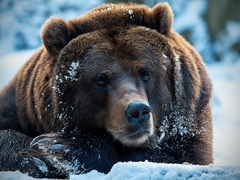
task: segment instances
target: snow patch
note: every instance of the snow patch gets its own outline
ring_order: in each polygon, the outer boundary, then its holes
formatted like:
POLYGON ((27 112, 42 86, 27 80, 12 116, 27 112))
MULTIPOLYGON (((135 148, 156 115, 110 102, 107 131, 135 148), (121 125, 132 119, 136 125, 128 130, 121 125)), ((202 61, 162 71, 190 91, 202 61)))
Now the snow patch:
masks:
POLYGON ((134 20, 134 17, 133 10, 127 10, 129 15, 131 16, 129 16, 132 21, 134 20))
POLYGON ((129 15, 133 15, 133 10, 128 10, 129 15))
POLYGON ((166 62, 167 58, 169 61, 169 57, 163 52, 162 51, 162 55, 164 59, 163 60, 163 68, 166 72, 167 71, 167 67, 166 62))
POLYGON ((86 173, 87 172, 87 168, 86 170, 84 163, 81 163, 77 160, 73 160, 72 162, 64 161, 60 161, 55 157, 54 156, 53 161, 56 163, 54 163, 56 168, 61 169, 64 171, 67 170, 65 171, 69 172, 70 175, 78 174, 79 173, 79 169, 81 169, 82 174, 83 173, 86 173), (80 166, 81 168, 79 168, 80 166))
POLYGON ((68 71, 69 75, 70 76, 64 76, 66 80, 70 79, 72 81, 78 81, 78 78, 76 78, 78 67, 79 69, 79 62, 72 62, 70 66, 68 71))
POLYGON ((231 166, 217 166, 211 165, 207 166, 187 165, 189 164, 184 165, 174 164, 161 164, 153 163, 146 161, 144 162, 130 162, 124 163, 120 162, 114 165, 110 172, 107 174, 100 173, 94 170, 86 174, 78 175, 71 175, 69 180, 80 180, 84 179, 93 180, 97 179, 100 180, 106 180, 111 179, 118 180, 129 179, 133 180, 158 179, 166 180, 175 179, 187 179, 192 180, 199 179, 197 180, 216 179, 224 179, 239 180, 240 174, 240 168, 231 166))

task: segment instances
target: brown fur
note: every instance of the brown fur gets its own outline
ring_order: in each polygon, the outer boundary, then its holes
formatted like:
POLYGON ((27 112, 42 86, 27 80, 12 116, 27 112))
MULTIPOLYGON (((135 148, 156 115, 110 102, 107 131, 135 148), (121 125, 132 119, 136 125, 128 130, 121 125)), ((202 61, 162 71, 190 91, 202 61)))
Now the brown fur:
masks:
POLYGON ((186 138, 187 145, 183 151, 188 151, 190 146, 193 154, 185 160, 191 163, 206 164, 212 163, 212 122, 210 102, 211 90, 211 84, 203 61, 200 56, 186 40, 172 30, 173 13, 167 3, 159 3, 151 9, 145 6, 129 4, 105 5, 96 8, 81 17, 67 21, 52 16, 43 26, 41 35, 44 46, 40 48, 16 75, 14 79, 1 91, 0 98, 1 104, 11 95, 15 97, 11 102, 0 109, 0 129, 14 129, 32 137, 45 133, 64 131, 81 130, 90 131, 100 129, 104 129, 124 145, 132 147, 149 147, 162 146, 171 141, 186 138), (123 113, 131 101, 142 101, 151 107, 150 120, 142 127, 149 133, 143 133, 136 136, 129 136, 134 132, 133 128, 126 120, 123 113), (10 109, 14 112, 12 116, 4 117, 3 112, 10 109), (151 79, 145 82, 141 80, 147 71, 151 79), (103 74, 107 85, 102 87, 96 84, 101 82, 103 74), (100 76, 100 81, 96 80, 100 76))

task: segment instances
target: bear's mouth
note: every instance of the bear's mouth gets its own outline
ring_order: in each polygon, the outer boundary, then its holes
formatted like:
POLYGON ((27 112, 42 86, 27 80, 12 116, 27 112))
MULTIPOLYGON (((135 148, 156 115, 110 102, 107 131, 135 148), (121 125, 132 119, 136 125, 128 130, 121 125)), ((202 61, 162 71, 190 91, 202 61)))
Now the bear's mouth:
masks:
POLYGON ((129 136, 125 136, 127 137, 121 140, 121 142, 125 145, 129 147, 137 147, 144 146, 145 142, 146 143, 150 136, 150 132, 145 130, 140 130, 138 131, 133 133, 128 135, 129 136))
POLYGON ((142 126, 138 126, 132 127, 134 126, 129 127, 125 127, 127 128, 123 131, 120 131, 113 133, 114 137, 118 140, 124 145, 130 147, 137 147, 144 146, 144 145, 152 135, 153 133, 153 129, 149 123, 146 123, 146 124, 142 126))
POLYGON ((149 130, 144 130, 143 128, 139 128, 139 130, 136 130, 138 131, 132 133, 129 135, 129 139, 134 139, 132 140, 136 139, 141 138, 141 137, 146 135, 149 136, 150 132, 149 130))

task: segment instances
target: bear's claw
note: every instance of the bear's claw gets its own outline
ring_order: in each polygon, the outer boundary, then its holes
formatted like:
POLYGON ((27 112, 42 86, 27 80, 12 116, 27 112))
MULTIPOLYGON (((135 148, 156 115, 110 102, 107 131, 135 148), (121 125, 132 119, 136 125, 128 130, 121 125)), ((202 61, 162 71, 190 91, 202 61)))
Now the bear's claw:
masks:
POLYGON ((61 134, 57 133, 48 133, 50 134, 46 134, 40 135, 36 137, 31 141, 30 146, 33 147, 40 144, 51 144, 56 143, 58 138, 61 138, 61 134))
POLYGON ((48 172, 48 168, 46 164, 41 160, 38 158, 33 157, 32 159, 34 163, 43 173, 48 172))
POLYGON ((41 139, 40 137, 36 137, 38 138, 35 138, 31 141, 30 146, 33 147, 41 143, 47 143, 51 141, 51 139, 49 138, 43 138, 41 139))
POLYGON ((61 150, 64 149, 64 145, 60 144, 55 144, 51 146, 50 146, 47 151, 47 152, 54 153, 52 152, 57 153, 61 153, 61 150))
POLYGON ((49 138, 48 137, 45 133, 44 135, 41 135, 36 137, 30 142, 30 146, 32 147, 35 146, 40 143, 46 143, 48 139, 48 141, 52 140, 49 138))

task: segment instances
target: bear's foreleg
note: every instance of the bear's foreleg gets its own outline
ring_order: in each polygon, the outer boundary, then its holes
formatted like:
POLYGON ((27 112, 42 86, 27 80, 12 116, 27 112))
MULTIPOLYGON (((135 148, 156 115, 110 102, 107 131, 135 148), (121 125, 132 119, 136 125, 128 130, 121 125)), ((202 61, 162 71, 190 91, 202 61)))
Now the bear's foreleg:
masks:
POLYGON ((44 155, 41 150, 41 149, 34 148, 30 148, 30 143, 32 139, 32 138, 29 137, 13 130, 0 130, 0 171, 19 171, 23 173, 26 173, 31 176, 38 178, 44 178, 48 177, 52 178, 56 177, 60 178, 64 178, 67 176, 59 172, 55 169, 44 155))

